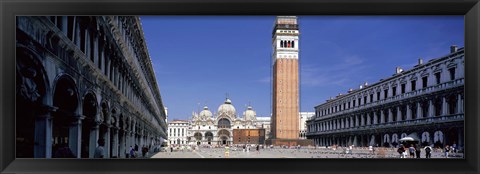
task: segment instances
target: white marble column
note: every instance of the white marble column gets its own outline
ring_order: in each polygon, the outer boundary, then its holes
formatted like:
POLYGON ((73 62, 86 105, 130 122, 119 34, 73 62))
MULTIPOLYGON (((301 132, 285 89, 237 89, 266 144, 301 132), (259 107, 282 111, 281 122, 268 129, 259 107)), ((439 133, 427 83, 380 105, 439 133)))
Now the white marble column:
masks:
POLYGON ((363 126, 365 125, 365 115, 361 114, 360 117, 360 122, 361 120, 360 125, 363 126))
POLYGON ((409 103, 408 105, 407 103, 406 108, 406 112, 407 120, 412 120, 412 111, 409 103))
POLYGON ((373 123, 374 124, 378 124, 378 118, 377 111, 374 111, 373 114, 373 120, 374 118, 373 123))
POLYGON ((424 117, 423 114, 422 109, 423 109, 421 104, 419 101, 417 104, 417 112, 416 110, 417 114, 417 119, 419 119, 424 117))
POLYGON ((448 113, 448 106, 446 97, 442 97, 442 115, 447 115, 448 113))
POLYGON ((385 123, 385 119, 384 110, 381 110, 380 113, 380 123, 385 123))
POLYGON ((371 122, 371 118, 369 117, 371 117, 369 113, 366 114, 367 121, 367 125, 371 125, 372 123, 371 122))
POLYGON ((433 101, 431 100, 429 100, 429 104, 428 108, 429 106, 428 112, 429 110, 428 117, 433 117, 434 115, 434 108, 433 101))

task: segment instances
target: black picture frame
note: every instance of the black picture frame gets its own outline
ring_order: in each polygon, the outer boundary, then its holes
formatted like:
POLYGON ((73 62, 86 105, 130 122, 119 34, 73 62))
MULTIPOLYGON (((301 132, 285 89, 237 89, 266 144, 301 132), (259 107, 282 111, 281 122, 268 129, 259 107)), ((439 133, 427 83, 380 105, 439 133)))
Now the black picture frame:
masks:
POLYGON ((1 0, 0 4, 1 18, 0 24, 1 52, 0 67, 0 112, 0 172, 5 173, 118 173, 272 173, 429 173, 479 173, 480 139, 478 112, 479 98, 478 92, 480 75, 478 71, 480 54, 479 50, 480 32, 480 4, 478 0, 324 0, 208 0, 201 1, 195 0, 115 0, 95 1, 65 0, 61 1, 49 0, 41 0, 37 1, 27 0, 9 1, 1 0), (15 159, 15 60, 15 19, 16 15, 465 15, 465 76, 466 80, 465 87, 466 98, 465 109, 465 159, 398 160, 394 159, 254 159, 204 159, 200 160, 190 159, 138 159, 134 160, 114 159, 15 159))

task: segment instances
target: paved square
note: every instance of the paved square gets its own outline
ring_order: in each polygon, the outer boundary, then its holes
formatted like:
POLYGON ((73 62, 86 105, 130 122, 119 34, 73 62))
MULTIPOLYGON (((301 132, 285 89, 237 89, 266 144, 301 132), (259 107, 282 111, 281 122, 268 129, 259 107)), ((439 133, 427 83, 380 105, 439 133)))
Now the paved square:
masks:
MULTIPOLYGON (((304 148, 300 149, 284 149, 279 147, 271 149, 270 148, 262 149, 258 152, 254 149, 248 152, 243 152, 243 149, 234 147, 229 149, 229 158, 398 158, 400 157, 395 148, 384 148, 376 150, 375 155, 373 155, 367 148, 354 148, 352 154, 345 154, 343 149, 340 148, 335 150, 323 148, 311 149, 304 148)), ((200 148, 197 150, 176 150, 172 152, 159 152, 150 158, 225 158, 225 148, 200 148)), ((432 158, 445 158, 444 154, 438 150, 434 150, 432 153, 432 158)), ((448 158, 463 158, 463 153, 451 153, 448 158)), ((420 157, 425 159, 425 153, 423 150, 420 157)))

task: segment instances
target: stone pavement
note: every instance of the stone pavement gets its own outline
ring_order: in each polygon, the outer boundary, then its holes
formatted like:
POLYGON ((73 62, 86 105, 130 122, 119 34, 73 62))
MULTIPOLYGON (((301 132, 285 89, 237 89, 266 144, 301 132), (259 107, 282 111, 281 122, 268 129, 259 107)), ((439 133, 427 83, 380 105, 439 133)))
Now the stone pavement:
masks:
MULTIPOLYGON (((391 148, 386 149, 382 152, 378 154, 378 149, 373 156, 367 149, 354 149, 352 154, 344 154, 343 150, 338 149, 336 150, 322 148, 316 149, 282 149, 278 147, 273 149, 260 149, 260 153, 255 150, 248 152, 243 152, 242 149, 234 150, 235 148, 230 149, 230 158, 399 158, 399 156, 395 149, 391 148)), ((199 150, 191 151, 185 150, 183 151, 179 150, 172 152, 160 152, 155 154, 150 158, 224 158, 224 148, 200 148, 199 150)), ((439 152, 432 152, 432 158, 445 158, 443 153, 438 151, 439 152)), ((464 158, 462 153, 450 154, 448 158, 464 158)), ((425 153, 426 152, 422 151, 421 158, 425 159, 425 153)))

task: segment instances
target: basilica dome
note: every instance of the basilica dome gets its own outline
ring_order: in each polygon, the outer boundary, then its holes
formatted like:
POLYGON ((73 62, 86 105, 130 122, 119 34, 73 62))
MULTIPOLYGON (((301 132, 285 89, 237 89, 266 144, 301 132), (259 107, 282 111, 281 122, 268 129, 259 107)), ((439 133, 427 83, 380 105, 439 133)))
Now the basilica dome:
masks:
POLYGON ((223 102, 225 103, 219 106, 217 114, 220 116, 222 115, 226 115, 232 117, 230 118, 235 118, 235 115, 236 111, 234 107, 231 103, 231 100, 227 98, 225 102, 223 102))
POLYGON ((204 110, 202 110, 199 114, 200 119, 203 120, 207 120, 212 118, 212 114, 213 115, 211 111, 209 111, 207 105, 206 107, 205 105, 204 110))
POLYGON ((256 113, 252 108, 251 106, 248 106, 247 110, 243 113, 243 116, 246 121, 250 121, 249 120, 251 121, 256 120, 256 113))

